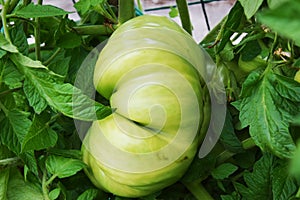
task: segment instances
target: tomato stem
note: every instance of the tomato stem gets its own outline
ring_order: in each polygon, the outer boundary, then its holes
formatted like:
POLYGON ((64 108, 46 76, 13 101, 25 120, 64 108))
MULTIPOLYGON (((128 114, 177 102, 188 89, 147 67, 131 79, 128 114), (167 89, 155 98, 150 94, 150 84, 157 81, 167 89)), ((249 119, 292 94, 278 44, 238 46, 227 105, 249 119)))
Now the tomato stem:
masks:
POLYGON ((201 183, 195 182, 191 182, 189 183, 184 183, 184 184, 189 191, 193 194, 196 199, 201 200, 214 200, 204 187, 201 183))
POLYGON ((9 7, 10 2, 9 0, 4 3, 4 0, 0 0, 0 2, 2 5, 1 17, 2 21, 3 28, 4 30, 5 37, 11 44, 11 40, 8 28, 7 20, 6 16, 8 7, 9 7))
POLYGON ((87 25, 83 26, 73 27, 72 28, 77 34, 82 35, 110 35, 117 27, 114 25, 110 26, 104 25, 87 25))
MULTIPOLYGON (((34 28, 35 44, 35 50, 36 60, 41 60, 41 51, 40 42, 41 44, 40 39, 40 21, 38 17, 36 18, 35 19, 36 26, 34 28)), ((38 0, 38 4, 42 6, 43 0, 38 0)))
POLYGON ((6 166, 10 165, 8 166, 17 165, 19 163, 20 159, 21 158, 15 157, 11 158, 8 158, 0 160, 0 166, 6 166))
POLYGON ((47 177, 47 175, 46 168, 43 172, 42 183, 42 190, 44 198, 44 200, 50 200, 48 186, 47 179, 46 181, 47 177))
POLYGON ((135 0, 119 0, 119 25, 123 24, 124 23, 135 16, 134 1, 135 0))
POLYGON ((183 29, 184 28, 191 36, 192 34, 192 26, 189 14, 188 5, 186 0, 176 0, 176 2, 180 17, 183 29))

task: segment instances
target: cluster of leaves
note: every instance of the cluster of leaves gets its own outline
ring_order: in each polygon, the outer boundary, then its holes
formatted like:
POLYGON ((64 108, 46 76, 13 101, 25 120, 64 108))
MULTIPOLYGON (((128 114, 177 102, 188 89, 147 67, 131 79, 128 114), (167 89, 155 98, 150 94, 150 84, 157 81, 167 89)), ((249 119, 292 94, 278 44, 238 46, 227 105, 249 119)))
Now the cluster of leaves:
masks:
MULTIPOLYGON (((91 121, 102 118, 112 113, 109 108, 93 100, 90 93, 84 88, 75 87, 77 77, 83 82, 90 82, 87 77, 92 77, 94 63, 97 56, 88 57, 97 45, 109 37, 118 24, 118 8, 114 1, 100 0, 80 0, 74 5, 81 18, 76 22, 68 18, 69 12, 50 5, 34 4, 29 0, 0 0, 1 6, 0 61, 0 199, 76 199, 80 200, 105 199, 125 199, 99 190, 92 184, 83 171, 86 166, 81 160, 80 146, 81 141, 73 120, 91 121), (85 77, 77 76, 83 62, 85 77), (86 62, 87 57, 92 58, 86 62)), ((228 200, 251 199, 293 199, 300 198, 300 165, 299 161, 300 151, 296 146, 300 123, 300 85, 293 78, 300 68, 300 23, 296 14, 300 14, 300 2, 296 0, 291 1, 275 0, 239 0, 220 24, 214 28, 200 44, 208 51, 215 60, 224 78, 228 100, 228 111, 223 131, 219 142, 210 154, 202 159, 196 158, 181 181, 159 192, 139 199, 149 200, 160 199, 217 199, 228 200)), ((173 9, 171 14, 175 17, 178 13, 173 9)))
MULTIPOLYGON (((94 46, 109 37, 109 27, 104 26, 104 17, 92 9, 83 13, 84 21, 76 22, 68 18, 69 12, 51 5, 34 4, 29 1, 13 1, 7 0, 4 4, 2 0, 1 20, 2 19, 0 38, 0 181, 0 199, 91 199, 99 194, 81 170, 87 166, 81 160, 81 154, 80 149, 81 141, 74 125, 74 119, 88 121, 103 118, 111 113, 111 109, 95 101, 80 89, 74 86, 77 73, 82 63, 94 46), (94 33, 85 34, 86 29, 90 32, 89 25, 103 24, 94 33), (74 186, 74 181, 83 184, 74 186)), ((108 3, 103 1, 95 1, 99 5, 108 3)), ((84 70, 88 73, 88 64, 84 70)))
MULTIPOLYGON (((228 100, 228 114, 218 146, 205 158, 196 160, 182 181, 188 185, 201 183, 213 199, 231 200, 246 199, 299 199, 299 151, 296 144, 299 137, 300 91, 300 84, 293 79, 299 68, 300 49, 298 36, 300 23, 294 13, 300 13, 299 1, 269 1, 257 0, 251 1, 239 0, 234 6, 226 17, 201 43, 214 58, 222 73, 226 87, 228 100)), ((201 200, 201 192, 197 195, 201 200)))

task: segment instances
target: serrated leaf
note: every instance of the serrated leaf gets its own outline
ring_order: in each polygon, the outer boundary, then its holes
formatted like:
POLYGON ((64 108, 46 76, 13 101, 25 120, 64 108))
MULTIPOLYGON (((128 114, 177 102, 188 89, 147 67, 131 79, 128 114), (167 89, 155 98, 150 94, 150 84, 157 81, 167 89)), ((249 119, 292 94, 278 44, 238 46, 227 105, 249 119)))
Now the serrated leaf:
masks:
POLYGON ((244 173, 244 179, 247 186, 237 183, 235 185, 241 195, 242 195, 243 199, 249 200, 256 199, 270 199, 279 200, 290 199, 297 189, 295 184, 291 178, 289 177, 285 160, 280 160, 271 154, 265 154, 253 165, 253 171, 244 173))
POLYGON ((6 114, 6 118, 0 122, 0 127, 1 127, 0 131, 0 135, 1 143, 5 145, 12 151, 17 154, 21 154, 21 145, 25 135, 27 134, 31 125, 31 121, 28 118, 28 113, 27 113, 17 110, 13 109, 15 110, 8 110, 6 114))
POLYGON ((50 17, 64 15, 71 13, 60 8, 50 5, 42 5, 30 3, 25 7, 21 8, 21 9, 16 11, 14 14, 15 15, 19 17, 27 18, 46 17, 50 17))
POLYGON ((282 200, 291 199, 291 198, 295 193, 297 189, 297 187, 294 180, 291 176, 288 175, 288 168, 286 164, 286 161, 282 160, 281 160, 277 162, 279 162, 280 163, 276 165, 272 171, 272 187, 273 199, 276 200, 282 200))
POLYGON ((2 80, 10 89, 16 88, 22 86, 22 81, 24 80, 24 76, 19 72, 13 63, 9 60, 0 60, 0 65, 2 65, 3 63, 2 80))
POLYGON ((46 161, 46 167, 48 171, 49 172, 54 175, 60 178, 63 178, 71 176, 75 174, 86 166, 82 161, 77 159, 67 158, 60 156, 56 156, 52 155, 48 157, 46 161))
POLYGON ((39 200, 44 199, 42 191, 38 188, 33 183, 26 181, 25 183, 24 179, 21 174, 17 168, 10 168, 9 181, 8 180, 7 193, 7 199, 10 200, 18 200, 22 199, 23 200, 39 200))
POLYGON ((238 190, 242 195, 244 199, 248 200, 253 199, 272 199, 271 176, 271 171, 275 161, 273 156, 270 154, 265 154, 261 159, 257 161, 253 167, 253 171, 251 172, 245 172, 244 175, 244 179, 246 183, 246 186, 241 184, 235 184, 238 190))
POLYGON ((259 9, 263 2, 263 0, 250 0, 252 1, 246 0, 239 0, 239 1, 243 7, 244 9, 245 14, 247 18, 248 19, 249 19, 254 16, 254 15, 258 10, 259 9))
POLYGON ((29 47, 26 35, 23 29, 24 25, 23 23, 17 23, 11 30, 10 32, 12 43, 17 47, 19 52, 25 55, 27 55, 29 51, 29 47))
POLYGON ((295 102, 292 100, 300 100, 299 97, 300 93, 296 94, 294 92, 300 90, 300 86, 293 85, 295 88, 287 88, 286 86, 292 84, 279 75, 275 75, 272 71, 265 72, 263 76, 260 71, 253 71, 247 78, 242 87, 241 98, 240 105, 236 108, 240 110, 240 120, 242 124, 242 127, 250 126, 250 134, 256 144, 264 151, 269 151, 280 157, 290 157, 295 149, 295 145, 289 131, 289 123, 293 115, 289 108, 291 106, 295 107, 294 104, 299 102, 295 102))
POLYGON ((3 34, 0 34, 0 48, 6 51, 13 53, 18 53, 18 51, 17 47, 16 47, 6 40, 6 39, 3 34))
POLYGON ((224 23, 221 34, 222 34, 222 37, 217 49, 217 53, 218 52, 222 51, 227 43, 234 32, 240 25, 244 17, 243 12, 243 8, 239 2, 236 2, 234 6, 230 11, 226 18, 226 20, 224 23))
POLYGON ((28 99, 30 106, 32 106, 37 114, 40 114, 48 105, 67 116, 70 117, 81 120, 90 121, 103 118, 111 114, 112 110, 108 107, 94 101, 87 96, 82 93, 79 89, 68 83, 62 83, 61 77, 46 69, 46 67, 42 65, 44 67, 36 67, 36 61, 33 61, 29 58, 24 59, 25 56, 19 55, 13 54, 15 55, 11 55, 11 60, 15 63, 19 70, 23 72, 25 76, 24 91, 28 99), (20 56, 23 58, 21 61, 17 58, 20 56))
POLYGON ((300 37, 299 39, 300 31, 300 22, 298 17, 300 14, 300 1, 288 1, 284 3, 284 6, 279 6, 274 9, 270 10, 266 10, 258 14, 258 20, 273 30, 277 32, 284 37, 286 37, 295 41, 298 46, 300 46, 300 37))
POLYGON ((25 152, 19 155, 20 159, 21 158, 24 163, 30 170, 32 172, 37 176, 38 176, 38 172, 37 161, 34 154, 34 151, 29 151, 25 152))
POLYGON ((51 117, 46 114, 47 113, 43 113, 40 115, 34 115, 33 122, 32 120, 32 125, 29 130, 27 134, 26 134, 22 143, 22 151, 37 150, 45 149, 49 147, 53 147, 56 143, 58 138, 57 134, 51 127, 50 128, 48 123, 51 117))
POLYGON ((222 132, 220 136, 220 140, 223 145, 225 148, 226 149, 232 152, 241 152, 244 150, 242 146, 242 144, 238 138, 235 134, 233 125, 232 121, 232 117, 229 111, 228 111, 226 115, 224 126, 222 132))
POLYGON ((78 200, 92 200, 96 199, 96 198, 98 194, 98 190, 96 189, 92 189, 94 188, 90 189, 89 189, 82 193, 77 199, 78 200))
POLYGON ((17 65, 17 64, 20 65, 25 66, 31 68, 35 68, 48 69, 39 61, 35 61, 28 57, 23 55, 20 53, 14 53, 16 54, 11 54, 10 57, 13 62, 17 65))
POLYGON ((232 174, 238 169, 238 167, 230 163, 225 163, 218 166, 218 167, 213 170, 211 174, 212 174, 213 178, 221 180, 227 178, 232 174))

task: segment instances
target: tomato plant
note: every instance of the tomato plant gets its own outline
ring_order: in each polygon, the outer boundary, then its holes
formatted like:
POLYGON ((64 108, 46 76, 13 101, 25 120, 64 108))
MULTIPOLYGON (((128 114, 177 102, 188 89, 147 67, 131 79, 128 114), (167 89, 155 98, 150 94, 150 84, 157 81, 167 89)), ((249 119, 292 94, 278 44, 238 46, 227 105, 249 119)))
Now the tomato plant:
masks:
POLYGON ((78 0, 74 6, 80 17, 77 22, 69 18, 69 12, 55 6, 46 5, 40 0, 34 3, 30 0, 0 0, 1 8, 0 61, 0 199, 86 199, 155 199, 217 199, 228 200, 251 199, 300 199, 300 166, 299 162, 300 90, 299 76, 300 60, 300 23, 298 19, 300 4, 298 0, 286 1, 272 0, 238 0, 225 18, 197 45, 190 35, 192 28, 186 1, 176 1, 183 28, 162 17, 135 16, 134 0, 109 1, 105 0, 78 0), (111 151, 109 144, 128 152, 145 154, 158 151, 168 144, 174 144, 169 151, 171 157, 158 153, 156 158, 151 157, 140 163, 111 151), (185 128, 177 141, 173 142, 174 130, 181 125, 185 128), (219 113, 218 103, 226 100, 226 109, 219 113), (128 140, 138 132, 141 140, 128 140), (181 148, 185 150, 180 154, 175 153, 181 148), (159 165, 170 158, 170 163, 159 165), (207 52, 215 63, 211 62, 207 52), (158 170, 151 170, 154 165, 158 170), (149 138, 150 133, 156 137, 149 138))

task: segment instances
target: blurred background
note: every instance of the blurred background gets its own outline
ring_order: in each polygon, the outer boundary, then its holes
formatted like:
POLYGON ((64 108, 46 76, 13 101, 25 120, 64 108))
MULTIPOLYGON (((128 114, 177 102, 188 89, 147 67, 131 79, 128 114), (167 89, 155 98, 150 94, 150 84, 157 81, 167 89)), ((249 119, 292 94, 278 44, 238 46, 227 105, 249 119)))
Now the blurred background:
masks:
MULTIPOLYGON (((236 0, 188 0, 191 20, 193 27, 193 37, 195 38, 196 42, 200 42, 209 31, 211 29, 219 23, 230 10, 236 0)), ((168 16, 172 9, 170 8, 176 6, 176 0, 140 0, 142 7, 144 13, 161 15, 168 16)), ((75 12, 74 3, 79 0, 73 1, 75 0, 43 0, 44 4, 50 4, 64 9, 71 12, 75 12)), ((70 14, 70 18, 77 20, 79 16, 75 13, 70 14)), ((173 20, 180 24, 180 19, 178 16, 173 18, 173 20)))

